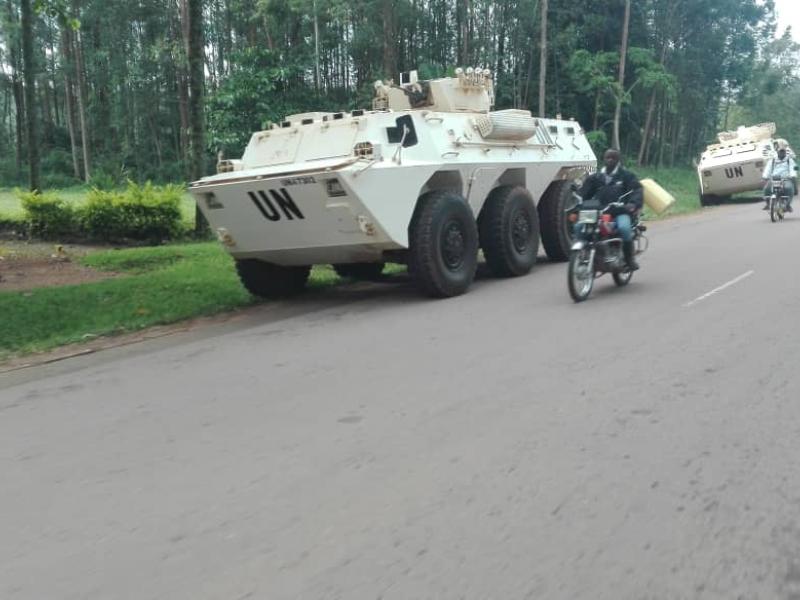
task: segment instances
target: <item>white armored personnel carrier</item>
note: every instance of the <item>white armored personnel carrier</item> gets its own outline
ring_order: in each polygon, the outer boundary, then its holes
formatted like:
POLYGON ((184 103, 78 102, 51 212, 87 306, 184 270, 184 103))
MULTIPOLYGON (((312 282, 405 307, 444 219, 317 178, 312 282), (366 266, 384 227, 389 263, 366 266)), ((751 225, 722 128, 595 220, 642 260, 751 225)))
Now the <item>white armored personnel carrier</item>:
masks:
POLYGON ((252 294, 267 297, 292 294, 303 289, 313 264, 332 264, 342 276, 378 278, 386 262, 405 262, 414 281, 428 296, 447 297, 464 293, 473 281, 481 248, 491 271, 500 277, 526 274, 536 262, 540 239, 550 259, 566 260, 571 239, 564 211, 571 203, 571 182, 596 168, 596 159, 580 125, 572 120, 540 119, 523 110, 492 111, 494 88, 488 69, 457 69, 455 77, 421 81, 414 72, 402 75, 400 85, 376 83, 372 110, 292 115, 264 130, 253 134, 241 160, 220 160, 217 174, 192 183, 189 190, 219 238, 235 260, 240 279, 252 294))
POLYGON ((778 147, 783 145, 788 148, 786 140, 774 138, 776 129, 774 123, 765 123, 748 127, 740 127, 735 131, 725 131, 718 134, 719 143, 709 145, 703 153, 697 166, 700 189, 700 203, 704 206, 718 204, 729 199, 733 194, 761 190, 761 176, 767 161, 775 155, 778 147))

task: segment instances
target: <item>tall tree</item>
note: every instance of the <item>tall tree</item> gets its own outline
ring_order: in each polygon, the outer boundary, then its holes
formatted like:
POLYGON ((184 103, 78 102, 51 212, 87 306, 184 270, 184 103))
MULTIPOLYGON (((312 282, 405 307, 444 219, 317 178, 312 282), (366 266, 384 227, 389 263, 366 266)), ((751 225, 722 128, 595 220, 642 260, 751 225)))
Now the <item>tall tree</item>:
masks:
POLYGON ((539 84, 539 101, 538 105, 539 111, 539 116, 543 118, 546 116, 545 110, 546 92, 547 53, 547 28, 548 6, 548 0, 541 0, 540 49, 539 84))
MULTIPOLYGON (((203 21, 203 0, 187 0, 188 33, 187 54, 189 73, 189 108, 190 132, 190 151, 191 179, 196 180, 203 176, 205 171, 205 137, 204 102, 204 69, 205 63, 203 21)), ((207 229, 208 225, 198 208, 196 214, 196 233, 201 234, 207 229)))
POLYGON ((614 117, 612 146, 617 149, 621 149, 620 138, 620 124, 622 109, 622 105, 624 98, 625 71, 626 67, 631 9, 631 0, 625 0, 624 22, 623 23, 621 49, 620 54, 618 82, 619 92, 617 96, 614 117))
MULTIPOLYGON (((76 77, 77 95, 78 115, 81 134, 81 142, 82 148, 84 181, 88 183, 91 179, 91 169, 90 148, 92 143, 90 139, 87 112, 87 86, 83 55, 81 31, 78 27, 71 38, 74 43, 74 50, 76 77)), ((76 0, 73 6, 77 9, 77 0, 76 0)))
POLYGON ((34 16, 30 0, 21 0, 21 14, 23 59, 26 136, 29 173, 29 186, 31 190, 40 190, 40 164, 38 130, 38 123, 35 109, 36 103, 35 99, 36 95, 35 84, 37 73, 33 50, 33 22, 34 16))
POLYGON ((64 63, 63 73, 65 105, 65 119, 67 123, 70 143, 70 149, 73 166, 73 174, 76 179, 81 179, 80 161, 78 151, 75 117, 75 101, 73 81, 72 76, 70 72, 72 67, 72 54, 71 29, 67 19, 63 16, 61 19, 61 47, 62 59, 64 63))

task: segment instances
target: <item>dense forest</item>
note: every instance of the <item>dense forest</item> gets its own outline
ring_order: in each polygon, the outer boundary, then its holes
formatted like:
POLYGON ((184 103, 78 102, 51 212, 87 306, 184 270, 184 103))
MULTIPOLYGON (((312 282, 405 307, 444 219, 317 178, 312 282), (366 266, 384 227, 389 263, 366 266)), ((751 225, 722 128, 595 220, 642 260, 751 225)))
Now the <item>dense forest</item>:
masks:
POLYGON ((789 32, 777 32, 772 0, 2 0, 0 28, 0 185, 31 183, 38 189, 84 181, 122 181, 126 179, 184 182, 212 168, 218 151, 238 157, 251 131, 288 113, 369 106, 373 80, 395 78, 403 70, 418 69, 421 77, 443 76, 458 66, 482 66, 496 73, 497 108, 513 107, 578 119, 599 149, 617 139, 628 160, 653 166, 688 164, 719 128, 752 121, 776 120, 787 138, 800 137, 800 99, 797 68, 798 50, 789 32))

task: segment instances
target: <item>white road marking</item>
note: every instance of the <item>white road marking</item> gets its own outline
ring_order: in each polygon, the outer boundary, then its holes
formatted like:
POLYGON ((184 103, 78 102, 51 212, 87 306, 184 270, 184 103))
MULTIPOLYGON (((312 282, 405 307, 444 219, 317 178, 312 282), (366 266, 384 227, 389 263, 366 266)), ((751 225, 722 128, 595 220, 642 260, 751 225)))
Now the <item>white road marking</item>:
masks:
POLYGON ((687 308, 692 306, 736 284, 740 282, 754 274, 755 270, 751 270, 720 286, 685 304, 684 307, 687 308))

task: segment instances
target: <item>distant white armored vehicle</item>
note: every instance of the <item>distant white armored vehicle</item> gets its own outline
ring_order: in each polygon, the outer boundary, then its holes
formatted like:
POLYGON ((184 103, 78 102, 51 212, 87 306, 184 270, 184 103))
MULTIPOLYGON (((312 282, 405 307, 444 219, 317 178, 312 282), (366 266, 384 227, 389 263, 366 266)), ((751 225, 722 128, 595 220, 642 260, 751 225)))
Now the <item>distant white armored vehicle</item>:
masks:
MULTIPOLYGON (((749 127, 740 127, 735 131, 720 132, 718 136, 719 142, 708 146, 701 156, 697 169, 700 187, 700 203, 704 206, 718 204, 729 199, 734 194, 743 192, 758 191, 762 189, 761 176, 767 161, 775 155, 779 146, 788 146, 785 140, 774 137, 776 129, 774 123, 764 123, 749 127)), ((789 148, 789 154, 794 154, 789 148)))
POLYGON ((291 115, 268 129, 253 134, 241 160, 220 160, 217 174, 192 183, 189 190, 220 240, 234 258, 242 282, 251 293, 268 298, 301 291, 314 264, 332 264, 342 276, 378 278, 386 262, 405 262, 414 281, 428 296, 447 297, 464 293, 473 281, 480 249, 495 276, 525 275, 536 263, 540 240, 551 260, 567 260, 571 238, 564 210, 572 203, 570 183, 596 168, 596 158, 579 124, 570 120, 534 118, 527 110, 492 110, 494 90, 489 70, 468 68, 449 78, 419 81, 415 71, 402 75, 400 85, 377 81, 372 110, 291 115))

